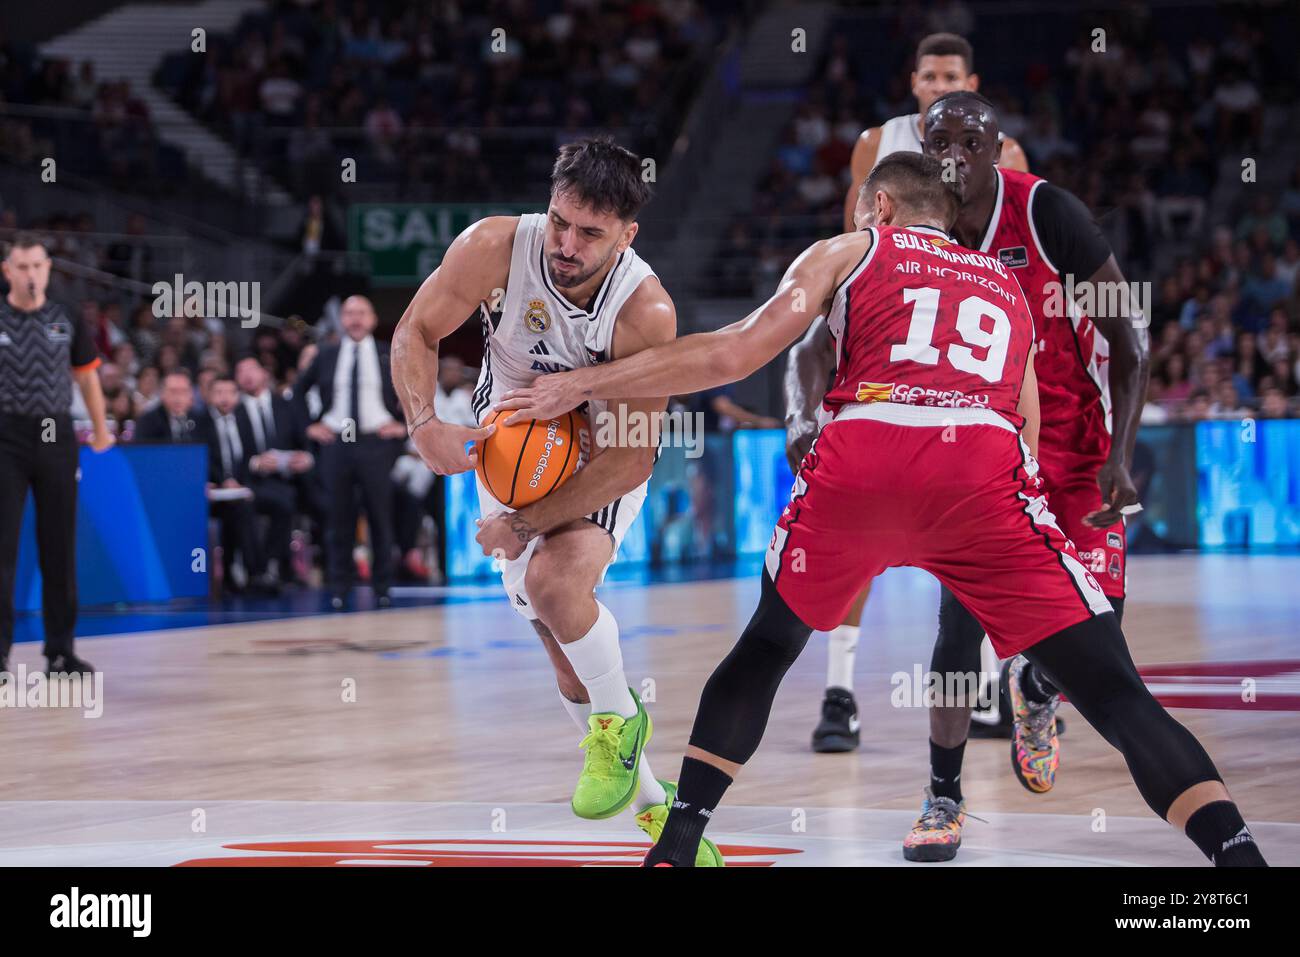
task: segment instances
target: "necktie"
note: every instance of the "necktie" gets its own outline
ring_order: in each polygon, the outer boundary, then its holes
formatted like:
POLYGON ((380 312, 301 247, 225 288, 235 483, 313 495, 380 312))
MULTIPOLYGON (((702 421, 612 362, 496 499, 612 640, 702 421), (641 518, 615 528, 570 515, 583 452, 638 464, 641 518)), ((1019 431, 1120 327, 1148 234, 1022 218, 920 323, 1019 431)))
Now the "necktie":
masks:
POLYGON ((275 429, 274 416, 269 399, 261 405, 264 425, 263 431, 265 448, 261 451, 277 448, 277 439, 275 429))
POLYGON ((353 362, 351 371, 350 392, 350 415, 354 421, 356 432, 359 436, 363 432, 360 411, 360 365, 361 359, 359 342, 352 341, 353 362))
POLYGON ((181 443, 183 436, 183 427, 180 419, 174 417, 170 417, 172 437, 173 442, 181 443))
POLYGON ((226 478, 233 478, 233 449, 230 438, 229 429, 229 419, 224 416, 219 419, 224 472, 226 478))

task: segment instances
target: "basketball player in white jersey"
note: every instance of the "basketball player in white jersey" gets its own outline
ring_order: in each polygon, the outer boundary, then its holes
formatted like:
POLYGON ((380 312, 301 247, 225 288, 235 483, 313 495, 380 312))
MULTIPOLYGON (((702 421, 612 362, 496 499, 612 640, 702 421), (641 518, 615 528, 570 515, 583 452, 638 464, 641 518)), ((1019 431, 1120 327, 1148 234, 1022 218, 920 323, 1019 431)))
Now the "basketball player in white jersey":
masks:
MULTIPOLYGON (((898 151, 922 152, 922 118, 936 98, 957 90, 977 91, 980 77, 973 70, 973 50, 967 39, 952 33, 934 33, 923 38, 917 46, 911 84, 920 112, 896 117, 864 131, 856 142, 851 161, 851 182, 844 202, 844 232, 860 228, 853 220, 861 187, 877 160, 898 151)), ((853 672, 862 611, 870 591, 870 584, 855 599, 844 622, 828 634, 828 667, 821 719, 812 736, 813 751, 828 753, 851 751, 859 746, 859 728, 856 703, 853 693, 853 672)), ((818 320, 791 353, 786 378, 788 457, 794 472, 823 423, 807 412, 808 404, 799 399, 810 392, 818 398, 811 404, 818 407, 827 383, 801 383, 798 365, 802 350, 833 345, 823 320, 818 320)), ((1000 166, 1027 172, 1027 162, 1023 150, 1013 138, 1003 137, 1000 166)), ((985 642, 991 668, 996 668, 996 658, 985 642)), ((996 702, 992 721, 998 721, 996 702)))
MULTIPOLYGON (((529 385, 540 372, 564 371, 627 356, 676 338, 675 306, 653 272, 630 246, 638 230, 636 215, 650 196, 637 156, 599 137, 563 145, 553 168, 550 204, 546 214, 487 217, 460 234, 416 294, 396 330, 392 346, 393 375, 415 445, 426 464, 439 475, 473 469, 478 455, 465 444, 485 440, 496 427, 469 428, 440 421, 434 413, 440 342, 477 311, 485 333, 485 357, 473 407, 480 424, 504 391, 529 385)), ((627 429, 627 435, 651 434, 650 442, 597 446, 575 474, 540 501, 515 511, 498 504, 479 481, 479 545, 498 561, 510 603, 537 631, 554 667, 562 703, 582 731, 586 758, 570 805, 579 817, 602 820, 634 805, 638 825, 657 841, 673 797, 674 785, 655 780, 643 751, 653 729, 648 713, 624 676, 617 621, 594 594, 642 504, 658 448, 657 425, 665 400, 629 398, 586 403, 593 426, 610 414, 616 422, 646 421, 649 430, 627 429)), ((721 865, 716 847, 701 845, 699 865, 721 865)), ((593 428, 594 435, 620 434, 623 430, 593 428)))

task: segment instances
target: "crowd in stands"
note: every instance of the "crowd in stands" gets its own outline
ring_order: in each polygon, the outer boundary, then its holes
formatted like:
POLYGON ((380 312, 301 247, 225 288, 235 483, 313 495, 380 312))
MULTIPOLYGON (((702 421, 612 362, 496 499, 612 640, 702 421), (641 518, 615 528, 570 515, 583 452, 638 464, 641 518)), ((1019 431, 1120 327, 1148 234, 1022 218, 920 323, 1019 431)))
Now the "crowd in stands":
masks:
MULTIPOLYGON (((1289 103, 1295 92, 1294 62, 1279 57, 1270 38, 1245 15, 1186 44, 1168 44, 1152 22, 1097 15, 1079 29, 1079 39, 1048 64, 1029 51, 1023 75, 985 77, 980 90, 997 104, 1001 129, 1023 146, 1032 172, 1074 192, 1096 213, 1129 280, 1150 282, 1153 290, 1150 420, 1300 414, 1297 383, 1300 378, 1300 165, 1282 192, 1235 181, 1227 218, 1211 216, 1211 195, 1220 177, 1219 157, 1264 156, 1264 103, 1289 103), (1093 50, 1097 23, 1107 28, 1106 51, 1093 50)), ((972 33, 978 20, 970 7, 956 1, 924 20, 913 11, 891 24, 898 62, 887 83, 862 75, 874 65, 861 55, 850 31, 836 29, 815 81, 797 109, 748 213, 730 223, 708 281, 718 295, 766 297, 794 256, 811 242, 841 232, 852 148, 863 130, 917 109, 907 80, 917 39, 934 29, 972 33)), ((975 33, 975 71, 981 74, 981 39, 975 33)))
POLYGON ((0 160, 23 166, 34 165, 47 157, 56 157, 62 170, 102 180, 121 190, 158 192, 184 185, 189 172, 181 152, 161 142, 147 106, 126 80, 101 80, 90 61, 74 64, 64 59, 43 57, 31 46, 6 41, 0 33, 0 160))
POLYGON ((386 182, 432 200, 513 200, 545 178, 555 145, 595 130, 612 132, 642 156, 665 156, 695 87, 736 3, 671 0, 610 3, 593 0, 413 4, 388 0, 321 0, 312 3, 278 2, 244 18, 231 34, 210 37, 207 56, 178 52, 165 59, 156 79, 190 112, 218 130, 242 151, 269 165, 300 196, 340 189, 339 156, 355 157, 366 182, 386 182))

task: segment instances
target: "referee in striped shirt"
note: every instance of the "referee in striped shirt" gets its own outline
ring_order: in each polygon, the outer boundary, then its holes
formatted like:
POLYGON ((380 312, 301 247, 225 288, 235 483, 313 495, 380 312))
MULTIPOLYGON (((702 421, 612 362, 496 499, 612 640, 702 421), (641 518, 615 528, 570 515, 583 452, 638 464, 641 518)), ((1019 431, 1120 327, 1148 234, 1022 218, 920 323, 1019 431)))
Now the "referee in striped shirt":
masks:
POLYGON ((105 421, 105 404, 96 369, 100 364, 89 327, 46 296, 52 262, 40 238, 19 232, 8 245, 2 265, 10 291, 0 303, 0 682, 10 678, 7 660, 14 634, 14 592, 21 520, 29 487, 34 496, 39 561, 43 582, 44 651, 51 674, 93 671, 92 666, 75 655, 73 633, 77 615, 76 551, 75 546, 77 477, 79 449, 70 414, 71 396, 69 369, 81 391, 95 427, 91 445, 99 453, 114 444, 105 421))

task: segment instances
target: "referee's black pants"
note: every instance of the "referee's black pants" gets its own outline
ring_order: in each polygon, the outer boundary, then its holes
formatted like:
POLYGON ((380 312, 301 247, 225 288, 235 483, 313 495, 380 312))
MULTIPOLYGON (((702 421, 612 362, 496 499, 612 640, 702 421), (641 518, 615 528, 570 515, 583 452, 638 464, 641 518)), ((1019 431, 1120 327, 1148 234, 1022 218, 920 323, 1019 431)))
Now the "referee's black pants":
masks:
POLYGON ((76 549, 75 545, 77 480, 79 449, 70 416, 25 416, 0 413, 0 657, 7 658, 13 642, 15 617, 15 586, 20 528, 29 487, 34 497, 39 564, 43 581, 44 654, 50 658, 73 653, 73 635, 77 614, 76 549))

